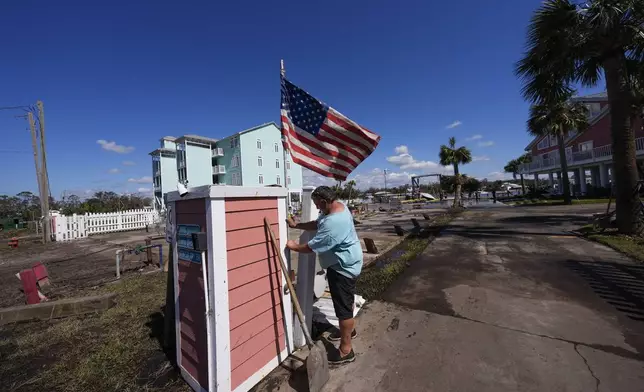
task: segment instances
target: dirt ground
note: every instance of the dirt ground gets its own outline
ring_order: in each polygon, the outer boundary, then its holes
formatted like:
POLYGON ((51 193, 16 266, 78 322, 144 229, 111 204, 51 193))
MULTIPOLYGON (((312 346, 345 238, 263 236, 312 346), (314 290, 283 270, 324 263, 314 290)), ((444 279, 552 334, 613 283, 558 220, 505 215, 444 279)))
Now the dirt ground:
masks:
MULTIPOLYGON (((132 249, 139 245, 145 245, 145 239, 149 236, 159 237, 157 233, 150 233, 142 230, 136 231, 115 233, 93 236, 89 238, 66 242, 58 242, 43 244, 36 239, 31 240, 27 239, 20 241, 18 248, 0 247, 0 308, 24 304, 21 281, 15 275, 22 270, 30 268, 35 262, 42 262, 47 268, 52 285, 44 294, 51 300, 72 296, 79 291, 104 284, 116 279, 115 255, 117 250, 125 248, 132 249)), ((158 269, 159 261, 158 249, 153 249, 152 265, 147 265, 146 253, 126 253, 121 265, 121 276, 158 269)), ((168 258, 168 245, 162 237, 151 242, 155 244, 162 244, 164 263, 168 258)))

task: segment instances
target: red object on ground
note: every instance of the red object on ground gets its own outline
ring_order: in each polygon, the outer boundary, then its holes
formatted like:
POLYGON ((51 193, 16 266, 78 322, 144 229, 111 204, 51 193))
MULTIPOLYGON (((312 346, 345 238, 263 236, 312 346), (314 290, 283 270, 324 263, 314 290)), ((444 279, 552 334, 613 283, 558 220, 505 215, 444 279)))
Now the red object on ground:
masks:
POLYGON ((9 241, 8 243, 9 247, 13 248, 17 248, 19 244, 18 239, 17 237, 12 237, 9 241))
POLYGON ((45 266, 45 265, 40 262, 35 262, 37 263, 33 264, 32 269, 35 275, 36 280, 38 284, 41 288, 50 284, 48 274, 48 272, 45 266))
POLYGON ((33 270, 29 269, 30 270, 24 270, 20 272, 20 278, 23 285, 23 289, 26 297, 27 304, 36 304, 40 303, 40 297, 38 291, 36 276, 33 270))

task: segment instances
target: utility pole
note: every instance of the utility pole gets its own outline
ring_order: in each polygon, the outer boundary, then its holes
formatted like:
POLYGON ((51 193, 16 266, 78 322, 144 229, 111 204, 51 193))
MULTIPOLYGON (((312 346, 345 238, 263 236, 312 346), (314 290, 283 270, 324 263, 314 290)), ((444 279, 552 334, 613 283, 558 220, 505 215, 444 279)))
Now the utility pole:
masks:
POLYGON ((384 181, 385 191, 387 191, 387 169, 384 169, 383 171, 384 177, 384 181))
MULTIPOLYGON (((38 146, 34 119, 32 114, 34 113, 28 112, 27 117, 31 134, 32 145, 34 158, 35 167, 37 179, 40 203, 41 211, 41 215, 45 208, 45 196, 43 192, 43 176, 42 176, 38 146)), ((46 238, 44 234, 45 231, 43 230, 43 242, 47 242, 46 238)), ((43 227, 44 229, 44 221, 43 223, 43 227)), ((36 222, 36 227, 38 224, 36 222)))
POLYGON ((45 123, 43 101, 37 101, 38 115, 40 134, 40 139, 41 147, 40 149, 42 161, 41 167, 42 173, 42 191, 44 202, 44 207, 42 212, 44 220, 43 221, 43 231, 45 242, 51 242, 51 233, 49 205, 49 198, 50 194, 49 189, 49 183, 47 166, 45 134, 45 123))

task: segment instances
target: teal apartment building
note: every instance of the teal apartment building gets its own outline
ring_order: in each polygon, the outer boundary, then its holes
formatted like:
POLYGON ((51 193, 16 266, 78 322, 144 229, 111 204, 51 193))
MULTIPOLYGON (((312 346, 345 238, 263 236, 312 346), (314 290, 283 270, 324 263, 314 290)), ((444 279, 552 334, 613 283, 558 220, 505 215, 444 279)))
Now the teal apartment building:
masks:
POLYGON ((302 185, 302 167, 292 162, 287 153, 285 161, 280 131, 276 124, 270 122, 234 134, 221 139, 215 139, 194 135, 185 135, 177 138, 165 137, 160 140, 161 147, 151 152, 154 189, 154 201, 156 209, 164 209, 164 194, 177 189, 177 183, 181 182, 191 187, 213 184, 254 187, 267 186, 280 186, 289 188, 289 202, 296 205, 301 201, 302 185))

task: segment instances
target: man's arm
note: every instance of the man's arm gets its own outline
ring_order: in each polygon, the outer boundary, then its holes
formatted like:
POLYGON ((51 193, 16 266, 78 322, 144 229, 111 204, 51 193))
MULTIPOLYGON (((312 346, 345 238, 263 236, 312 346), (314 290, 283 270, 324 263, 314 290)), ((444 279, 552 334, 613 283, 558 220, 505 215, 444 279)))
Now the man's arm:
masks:
POLYGON ((310 253, 314 251, 309 247, 308 243, 299 244, 295 241, 291 240, 288 240, 286 246, 290 250, 302 253, 310 253))
POLYGON ((307 231, 312 231, 317 230, 318 226, 317 225, 317 221, 303 222, 297 223, 290 217, 287 218, 287 223, 289 227, 307 231))

